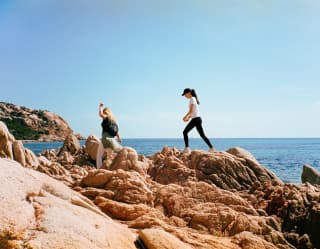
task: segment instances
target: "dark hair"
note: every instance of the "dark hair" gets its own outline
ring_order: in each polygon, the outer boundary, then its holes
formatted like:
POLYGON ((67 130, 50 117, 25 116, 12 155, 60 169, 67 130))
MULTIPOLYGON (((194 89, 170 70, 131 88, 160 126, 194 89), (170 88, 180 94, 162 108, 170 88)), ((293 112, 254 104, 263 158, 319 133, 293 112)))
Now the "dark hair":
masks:
POLYGON ((198 105, 200 104, 198 97, 194 89, 190 89, 192 90, 190 91, 192 96, 195 97, 198 105))

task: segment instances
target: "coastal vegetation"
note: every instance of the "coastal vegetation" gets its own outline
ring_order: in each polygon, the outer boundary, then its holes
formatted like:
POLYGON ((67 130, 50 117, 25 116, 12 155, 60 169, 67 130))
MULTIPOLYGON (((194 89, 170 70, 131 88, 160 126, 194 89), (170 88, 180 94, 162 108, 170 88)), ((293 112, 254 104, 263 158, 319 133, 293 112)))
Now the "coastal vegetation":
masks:
POLYGON ((26 140, 49 141, 62 141, 72 130, 66 121, 58 115, 52 112, 45 110, 38 110, 27 107, 15 105, 10 103, 0 102, 0 121, 3 121, 6 125, 9 131, 19 140, 26 140))

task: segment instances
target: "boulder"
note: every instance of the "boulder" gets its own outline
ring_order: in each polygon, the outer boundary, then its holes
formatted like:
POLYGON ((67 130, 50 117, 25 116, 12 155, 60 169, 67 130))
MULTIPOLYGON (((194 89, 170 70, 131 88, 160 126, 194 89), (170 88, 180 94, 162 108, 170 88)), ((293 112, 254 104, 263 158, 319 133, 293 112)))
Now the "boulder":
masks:
POLYGON ((248 190, 256 182, 273 181, 282 185, 282 181, 274 174, 265 168, 256 161, 251 154, 243 149, 238 148, 229 150, 229 152, 220 152, 210 153, 202 151, 193 151, 189 154, 181 153, 175 149, 164 148, 161 153, 157 153, 151 157, 153 163, 148 172, 154 180, 162 184, 177 183, 182 183, 188 180, 197 181, 203 181, 217 186, 223 189, 230 190, 248 190))
POLYGON ((244 198, 248 199, 254 208, 265 210, 268 216, 276 216, 282 220, 282 232, 289 233, 290 242, 297 248, 320 248, 319 232, 320 230, 320 188, 307 183, 303 184, 271 184, 269 181, 262 184, 254 186, 250 191, 250 195, 244 198), (309 247, 309 238, 313 245, 314 246, 309 247), (295 234, 297 239, 293 239, 292 234, 295 234))
POLYGON ((30 108, 2 102, 0 102, 0 120, 7 122, 8 127, 17 140, 27 140, 50 141, 63 141, 68 134, 73 131, 68 124, 63 118, 56 114, 48 111, 42 110, 34 110, 30 108))
POLYGON ((66 138, 62 147, 59 152, 58 156, 64 153, 64 152, 68 152, 72 155, 76 153, 76 152, 80 150, 80 144, 78 139, 74 134, 70 133, 66 138))
POLYGON ((165 146, 161 152, 154 155, 152 159, 154 163, 152 167, 148 171, 149 175, 151 175, 155 181, 162 184, 177 183, 181 183, 185 182, 189 180, 196 180, 196 174, 195 170, 188 167, 185 163, 181 157, 182 156, 179 151, 171 150, 165 146))
POLYGON ((85 249, 136 249, 134 242, 137 236, 125 226, 113 221, 103 213, 88 199, 70 189, 62 183, 36 171, 26 168, 15 162, 7 159, 0 159, 0 197, 1 201, 0 210, 0 248, 12 249, 21 248, 52 248, 85 249))
POLYGON ((7 141, 13 142, 15 139, 11 133, 9 131, 5 123, 1 121, 0 122, 0 137, 1 139, 5 139, 7 141))
POLYGON ((147 205, 143 204, 128 204, 111 200, 100 196, 96 198, 94 203, 105 213, 111 217, 115 219, 126 221, 129 221, 134 220, 148 213, 151 209, 147 205))
POLYGON ((248 190, 256 182, 274 181, 282 185, 282 181, 275 175, 254 160, 233 155, 227 152, 218 152, 211 154, 207 153, 205 154, 200 151, 195 151, 191 153, 191 166, 195 168, 198 179, 214 184, 223 189, 248 190))
POLYGON ((17 141, 8 130, 6 126, 3 122, 0 121, 0 157, 5 158, 13 159, 20 163, 23 166, 36 168, 39 164, 38 158, 36 156, 31 150, 24 148, 24 147, 21 141, 17 141))
POLYGON ((8 130, 7 127, 4 122, 0 121, 0 157, 5 158, 13 159, 12 143, 16 140, 14 138, 8 130))
POLYGON ((22 165, 25 166, 27 166, 26 160, 25 149, 21 141, 14 141, 13 144, 14 159, 22 165))
POLYGON ((247 159, 245 160, 250 160, 258 164, 259 164, 259 163, 252 154, 248 151, 242 148, 238 147, 234 147, 229 149, 225 152, 227 152, 237 157, 247 159))
POLYGON ((87 139, 85 143, 85 152, 89 155, 92 160, 96 160, 97 153, 99 145, 101 142, 99 138, 94 135, 90 135, 87 139))
POLYGON ((159 188, 155 195, 155 206, 161 205, 169 217, 173 216, 178 217, 186 221, 189 227, 198 231, 221 237, 228 236, 235 236, 246 231, 258 237, 264 237, 265 241, 284 248, 290 248, 289 244, 285 239, 281 231, 281 226, 277 220, 271 217, 262 217, 252 205, 246 200, 240 197, 237 193, 233 193, 208 184, 203 182, 188 182, 180 186, 173 184, 166 185, 159 188))
POLYGON ((125 147, 120 150, 114 160, 110 167, 110 170, 113 170, 122 169, 126 171, 135 171, 139 173, 140 175, 144 176, 147 174, 147 170, 149 166, 148 162, 143 162, 138 160, 139 158, 137 153, 134 149, 129 147, 125 147))
POLYGON ((25 153, 26 163, 28 167, 37 168, 35 167, 39 166, 39 161, 36 155, 29 149, 26 148, 24 149, 25 153))
POLYGON ((176 237, 175 236, 164 231, 159 229, 144 229, 139 232, 139 235, 144 244, 146 245, 148 249, 192 249, 191 247, 181 241, 176 237))
MULTIPOLYGON (((89 171, 87 176, 82 179, 81 186, 84 187, 91 187, 103 189, 112 193, 110 196, 113 200, 122 202, 130 204, 153 204, 153 196, 152 192, 143 176, 133 171, 128 172, 120 169, 114 171, 110 171, 102 169, 98 170, 93 170, 89 171)), ((84 195, 86 193, 85 189, 81 191, 84 195)))
POLYGON ((308 182, 312 184, 315 184, 320 185, 320 172, 316 170, 316 169, 309 165, 304 165, 301 177, 302 183, 304 183, 308 182))

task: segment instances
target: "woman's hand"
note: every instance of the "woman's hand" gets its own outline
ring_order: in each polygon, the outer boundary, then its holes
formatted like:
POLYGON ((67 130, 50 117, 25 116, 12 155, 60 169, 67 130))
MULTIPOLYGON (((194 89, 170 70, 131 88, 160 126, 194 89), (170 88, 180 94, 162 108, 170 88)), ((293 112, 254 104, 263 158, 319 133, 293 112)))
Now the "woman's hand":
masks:
POLYGON ((190 117, 186 115, 186 116, 183 117, 183 121, 186 122, 188 122, 189 118, 190 117))
POLYGON ((120 144, 122 141, 122 140, 119 134, 117 136, 117 140, 120 144))
POLYGON ((102 119, 106 118, 106 116, 103 112, 103 105, 105 104, 101 103, 99 105, 99 115, 102 119))

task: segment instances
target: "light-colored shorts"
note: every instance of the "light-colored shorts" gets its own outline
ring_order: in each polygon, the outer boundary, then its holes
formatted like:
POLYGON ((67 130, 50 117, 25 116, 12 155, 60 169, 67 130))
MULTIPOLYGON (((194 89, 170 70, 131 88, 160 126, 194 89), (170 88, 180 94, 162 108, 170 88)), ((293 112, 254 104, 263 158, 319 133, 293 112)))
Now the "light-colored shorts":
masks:
POLYGON ((106 132, 105 131, 102 135, 102 139, 101 140, 104 147, 105 148, 110 148, 115 151, 121 150, 122 148, 122 146, 117 142, 115 138, 111 136, 106 132))

